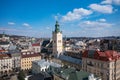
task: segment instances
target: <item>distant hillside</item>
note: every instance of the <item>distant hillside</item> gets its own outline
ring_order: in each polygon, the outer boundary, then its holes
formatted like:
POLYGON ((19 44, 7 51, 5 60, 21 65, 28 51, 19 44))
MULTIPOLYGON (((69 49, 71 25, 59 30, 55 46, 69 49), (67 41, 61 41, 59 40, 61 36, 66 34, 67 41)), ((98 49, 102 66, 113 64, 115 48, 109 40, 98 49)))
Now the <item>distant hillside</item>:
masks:
POLYGON ((63 39, 75 39, 79 40, 88 39, 120 39, 120 36, 110 36, 106 37, 66 37, 68 38, 64 37, 63 39))
MULTIPOLYGON (((12 38, 17 37, 27 37, 25 36, 15 35, 11 35, 5 34, 5 36, 8 36, 12 38)), ((0 36, 1 38, 3 34, 0 34, 0 36)))
MULTIPOLYGON (((63 37, 63 39, 75 39, 79 40, 88 39, 120 39, 120 36, 110 36, 106 37, 63 37)), ((15 35, 11 35, 5 34, 5 36, 9 36, 9 37, 13 38, 17 37, 15 38, 24 37, 29 37, 27 36, 15 35)), ((41 39, 49 40, 51 38, 43 38, 41 39)), ((3 34, 0 34, 0 36, 1 38, 3 34)), ((38 39, 39 39, 39 38, 38 37, 38 39)))

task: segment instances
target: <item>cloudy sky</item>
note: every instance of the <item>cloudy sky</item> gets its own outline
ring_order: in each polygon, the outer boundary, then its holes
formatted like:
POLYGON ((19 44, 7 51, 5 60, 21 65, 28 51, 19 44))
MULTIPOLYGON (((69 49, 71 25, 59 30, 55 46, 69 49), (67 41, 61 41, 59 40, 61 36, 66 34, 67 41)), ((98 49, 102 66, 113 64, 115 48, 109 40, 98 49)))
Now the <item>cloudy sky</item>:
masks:
POLYGON ((58 20, 60 25, 60 27, 63 33, 63 36, 72 37, 88 37, 115 36, 120 36, 120 0, 0 0, 0 33, 3 33, 3 31, 7 34, 12 34, 29 36, 38 37, 50 37, 52 36, 52 32, 54 29, 55 21, 58 20))

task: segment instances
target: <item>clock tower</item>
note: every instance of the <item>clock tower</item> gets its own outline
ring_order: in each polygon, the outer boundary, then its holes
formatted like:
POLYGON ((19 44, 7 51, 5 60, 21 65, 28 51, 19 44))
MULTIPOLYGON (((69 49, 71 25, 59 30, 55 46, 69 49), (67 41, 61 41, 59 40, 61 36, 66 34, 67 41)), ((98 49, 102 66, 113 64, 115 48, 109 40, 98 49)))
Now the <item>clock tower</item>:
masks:
POLYGON ((60 26, 58 22, 59 21, 56 21, 55 28, 55 29, 52 34, 53 44, 53 54, 58 54, 62 53, 63 49, 62 35, 62 31, 60 31, 60 26))

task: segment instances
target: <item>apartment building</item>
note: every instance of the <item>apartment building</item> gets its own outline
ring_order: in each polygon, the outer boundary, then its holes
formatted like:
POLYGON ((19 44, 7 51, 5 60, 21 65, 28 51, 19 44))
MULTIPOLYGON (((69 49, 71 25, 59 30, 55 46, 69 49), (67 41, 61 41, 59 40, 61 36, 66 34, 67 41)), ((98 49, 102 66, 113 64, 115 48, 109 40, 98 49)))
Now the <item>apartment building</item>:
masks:
POLYGON ((82 58, 82 69, 87 72, 89 72, 101 77, 102 79, 103 80, 120 80, 120 54, 119 54, 115 51, 110 50, 102 52, 101 51, 87 50, 83 53, 82 58))
POLYGON ((2 53, 0 55, 0 74, 6 74, 12 71, 12 58, 6 54, 2 53))
POLYGON ((20 63, 21 59, 21 52, 18 50, 11 50, 7 53, 11 56, 12 60, 12 67, 14 71, 16 71, 20 70, 21 61, 20 63))
POLYGON ((21 69, 23 70, 27 70, 31 69, 32 65, 32 61, 39 60, 41 59, 41 55, 38 53, 36 53, 28 51, 26 52, 22 52, 21 55, 21 69))
POLYGON ((35 43, 33 44, 32 45, 32 50, 37 53, 41 51, 41 47, 40 43, 35 43))

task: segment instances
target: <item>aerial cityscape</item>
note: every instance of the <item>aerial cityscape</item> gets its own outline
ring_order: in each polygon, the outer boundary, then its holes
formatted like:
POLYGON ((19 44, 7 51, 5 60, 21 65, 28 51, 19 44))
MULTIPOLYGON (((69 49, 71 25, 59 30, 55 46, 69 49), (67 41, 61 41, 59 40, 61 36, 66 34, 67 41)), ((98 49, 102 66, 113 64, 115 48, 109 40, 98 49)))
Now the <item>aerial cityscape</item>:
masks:
POLYGON ((0 80, 120 80, 120 0, 0 0, 0 80))

